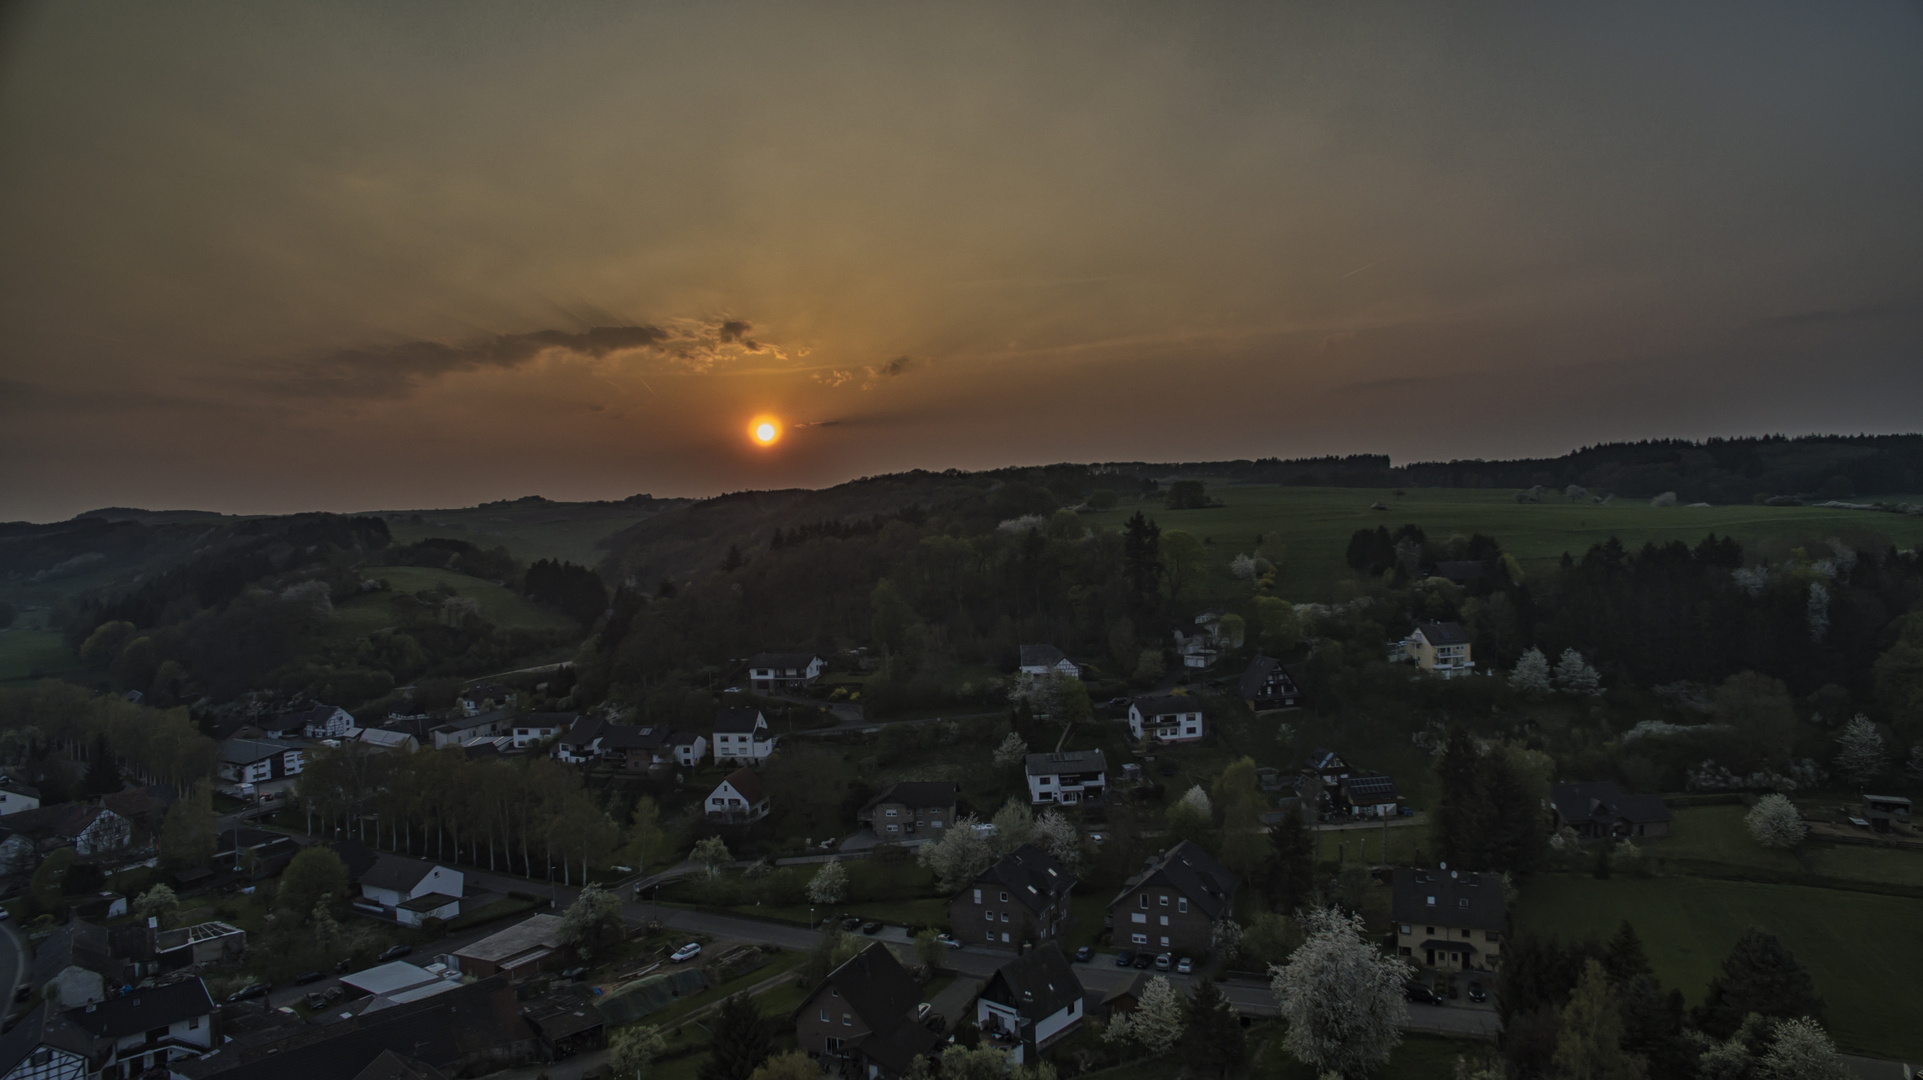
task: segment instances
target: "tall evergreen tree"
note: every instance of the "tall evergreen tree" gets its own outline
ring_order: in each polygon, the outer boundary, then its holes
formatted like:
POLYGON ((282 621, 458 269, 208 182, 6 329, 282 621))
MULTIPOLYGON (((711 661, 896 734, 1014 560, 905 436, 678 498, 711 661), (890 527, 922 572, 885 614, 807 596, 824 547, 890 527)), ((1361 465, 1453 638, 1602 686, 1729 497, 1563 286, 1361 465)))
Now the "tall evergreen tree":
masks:
POLYGON ((1500 751, 1483 755, 1474 774, 1476 782, 1474 807, 1481 815, 1463 846, 1468 849, 1462 855, 1464 869, 1510 872, 1519 875, 1530 875, 1540 863, 1546 846, 1546 830, 1543 825, 1539 798, 1509 755, 1500 751))
POLYGON ((106 736, 103 732, 95 738, 85 782, 87 793, 101 795, 119 792, 123 786, 117 763, 106 736))
POLYGON ((724 1000, 713 1021, 709 1057, 696 1071, 700 1080, 749 1080, 756 1068, 766 1061, 772 1052, 771 1034, 757 1004, 745 994, 737 993, 724 1000))
POLYGON ((1225 996, 1212 980, 1203 979, 1186 1005, 1183 1031, 1179 1044, 1188 1062, 1222 1076, 1242 1060, 1245 1050, 1245 1040, 1240 1021, 1225 996))
POLYGON ((1160 528, 1139 510, 1123 526, 1123 553, 1125 574, 1137 597, 1145 599, 1154 593, 1163 572, 1160 548, 1160 528))
POLYGON ((1618 1004, 1602 965, 1592 959, 1587 964, 1583 975, 1563 1012, 1553 1064, 1557 1080, 1640 1080, 1647 1075, 1645 1062, 1624 1050, 1622 1045, 1623 1027, 1618 1004))
POLYGON ((1286 914, 1313 903, 1315 887, 1316 838, 1303 821, 1299 813, 1289 812, 1269 830, 1272 852, 1267 871, 1267 894, 1274 907, 1286 914))
POLYGON ((1442 755, 1436 767, 1440 788, 1432 819, 1434 840, 1440 861, 1466 868, 1477 862, 1484 843, 1481 832, 1487 816, 1481 797, 1480 771, 1481 757, 1473 737, 1462 727, 1451 729, 1442 755))
POLYGON ((1808 1017, 1820 1021, 1824 1002, 1816 995, 1812 976, 1777 937, 1752 926, 1739 937, 1723 964, 1720 974, 1711 982, 1702 1004, 1692 1013, 1696 1026, 1719 1039, 1728 1039, 1740 1026, 1746 1014, 1755 1013, 1768 1018, 1808 1017))
POLYGON ((1613 984, 1621 986, 1640 976, 1652 975, 1653 971, 1639 936, 1630 922, 1624 918, 1606 944, 1603 962, 1613 984))

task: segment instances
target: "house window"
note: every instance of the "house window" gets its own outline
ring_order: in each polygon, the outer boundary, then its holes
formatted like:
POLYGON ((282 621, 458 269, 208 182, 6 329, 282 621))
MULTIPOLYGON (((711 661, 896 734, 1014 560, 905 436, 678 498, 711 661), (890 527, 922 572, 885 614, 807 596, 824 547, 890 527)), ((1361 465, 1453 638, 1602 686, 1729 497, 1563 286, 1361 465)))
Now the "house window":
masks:
POLYGON ((1168 895, 1164 894, 1159 897, 1160 902, 1160 906, 1165 907, 1169 906, 1169 899, 1168 895))
POLYGON ((849 1013, 843 1013, 842 1022, 844 1026, 852 1026, 852 1015, 849 1013))
POLYGON ((1188 901, 1186 897, 1178 898, 1177 908, 1179 913, 1186 913, 1188 910, 1188 901))
POLYGON ((891 833, 898 833, 900 828, 898 824, 892 824, 892 823, 887 826, 887 831, 891 833))
POLYGON ((1000 893, 1000 900, 1003 902, 1007 902, 1009 898, 1008 894, 1005 890, 1000 893))
POLYGON ((1427 935, 1433 936, 1436 932, 1434 926, 1427 926, 1425 929, 1427 935))
POLYGON ((1468 899, 1464 898, 1458 900, 1459 908, 1465 909, 1468 908, 1470 903, 1468 899))
POLYGON ((820 1019, 822 1023, 831 1023, 829 1011, 823 1008, 820 1012, 820 1019))
POLYGON ((898 810, 892 808, 887 810, 885 816, 890 818, 894 818, 898 816, 898 810))
POLYGON ((984 910, 985 921, 993 922, 995 918, 995 913, 991 910, 984 910))
POLYGON ((1142 894, 1139 898, 1140 905, 1143 909, 1149 907, 1149 898, 1147 894, 1142 894))
POLYGON ((1165 915, 1159 916, 1160 925, 1165 926, 1169 925, 1169 916, 1165 915))
POLYGON ((1412 933, 1412 928, 1410 924, 1401 924, 1400 928, 1400 932, 1406 935, 1412 933))
POLYGON ((1008 923, 1010 920, 1009 914, 1005 911, 1001 915, 1001 922, 1008 923))
POLYGON ((1141 945, 1146 945, 1148 942, 1148 936, 1143 933, 1136 933, 1131 935, 1131 940, 1132 944, 1141 945))
POLYGON ((939 829, 942 828, 942 819, 938 817, 929 819, 929 823, 930 827, 939 829))
POLYGON ((1485 933, 1485 939, 1490 942, 1497 942, 1501 940, 1499 932, 1490 931, 1485 933))
POLYGON ((973 889, 973 900, 976 905, 980 905, 982 902, 982 889, 973 889))
POLYGON ((1432 895, 1426 897, 1426 905, 1430 907, 1436 906, 1436 897, 1432 895))
POLYGON ((1169 936, 1165 935, 1160 937, 1160 945, 1164 948, 1169 948, 1171 940, 1169 936))
POLYGON ((44 1066, 50 1063, 51 1055, 51 1051, 43 1049, 38 1051, 33 1055, 32 1062, 34 1066, 44 1066))
POLYGON ((199 1030, 201 1017, 189 1017, 188 1024, 188 1030, 199 1030))

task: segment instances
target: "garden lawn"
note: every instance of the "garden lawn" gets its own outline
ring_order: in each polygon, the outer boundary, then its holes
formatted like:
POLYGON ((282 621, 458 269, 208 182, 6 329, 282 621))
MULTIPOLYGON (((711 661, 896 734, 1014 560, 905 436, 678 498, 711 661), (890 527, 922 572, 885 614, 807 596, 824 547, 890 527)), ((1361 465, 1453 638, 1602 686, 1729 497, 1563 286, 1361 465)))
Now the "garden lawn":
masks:
POLYGON ((74 652, 68 648, 62 635, 53 631, 14 628, 0 632, 0 682, 58 676, 81 671, 83 667, 74 652))
POLYGON ((1698 1003, 1737 937, 1746 927, 1757 926, 1779 937, 1811 972, 1818 992, 1827 1002, 1825 1022, 1840 1046, 1853 1052, 1912 1060, 1923 1059, 1923 1026, 1917 1025, 1917 974, 1923 967, 1923 900, 1833 889, 1682 877, 1600 880, 1576 875, 1542 875, 1525 888, 1518 903, 1518 931, 1565 937, 1608 936, 1624 918, 1634 925, 1664 986, 1679 988, 1692 1004, 1698 1003))
MULTIPOLYGON (((1454 1080, 1458 1056, 1467 1056, 1473 1059, 1493 1051, 1493 1044, 1417 1035, 1405 1037, 1384 1069, 1372 1074, 1372 1080, 1454 1080)), ((1282 1026, 1271 1022, 1249 1030, 1249 1055, 1242 1066, 1229 1072, 1232 1080, 1316 1080, 1317 1072, 1292 1058, 1282 1047, 1282 1026)), ((1085 1074, 1085 1080, 1166 1080, 1182 1071, 1179 1054, 1128 1063, 1085 1074)))
POLYGON ((1923 889, 1923 853, 1897 849, 1809 842, 1793 852, 1774 851, 1758 845, 1742 822, 1749 808, 1741 805, 1717 805, 1686 808, 1675 811, 1671 836, 1637 842, 1647 856, 1683 874, 1716 877, 1742 877, 1752 873, 1756 879, 1794 882, 1847 888, 1854 884, 1885 885, 1923 889))

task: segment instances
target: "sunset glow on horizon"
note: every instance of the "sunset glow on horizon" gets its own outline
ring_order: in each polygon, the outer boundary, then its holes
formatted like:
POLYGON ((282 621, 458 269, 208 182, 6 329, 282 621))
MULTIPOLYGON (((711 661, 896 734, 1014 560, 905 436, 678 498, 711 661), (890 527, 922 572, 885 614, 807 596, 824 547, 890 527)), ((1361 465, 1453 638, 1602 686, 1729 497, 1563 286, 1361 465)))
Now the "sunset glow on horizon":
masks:
POLYGON ((781 428, 778 420, 770 417, 759 417, 750 423, 750 436, 753 441, 762 446, 770 446, 780 439, 781 428))

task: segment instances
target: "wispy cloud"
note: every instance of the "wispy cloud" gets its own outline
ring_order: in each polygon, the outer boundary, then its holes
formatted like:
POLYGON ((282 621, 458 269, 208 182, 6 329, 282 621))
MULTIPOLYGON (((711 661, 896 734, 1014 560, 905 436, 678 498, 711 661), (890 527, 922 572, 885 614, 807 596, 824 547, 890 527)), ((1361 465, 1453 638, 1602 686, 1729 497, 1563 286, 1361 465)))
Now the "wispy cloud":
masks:
POLYGON ((833 368, 814 371, 810 375, 815 381, 830 387, 837 387, 857 382, 859 389, 866 390, 874 388, 879 380, 899 377, 921 366, 926 363, 904 354, 877 365, 871 365, 858 368, 833 368))

